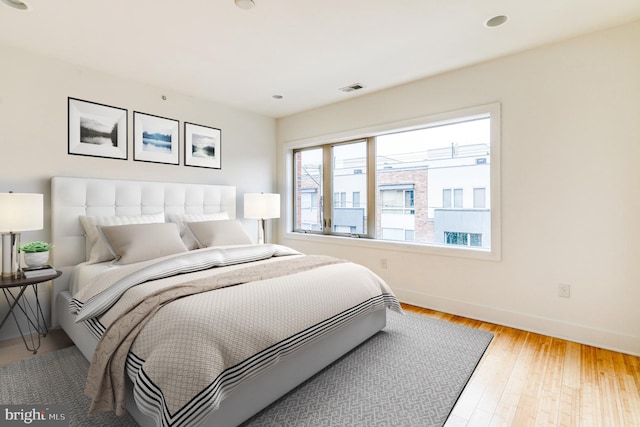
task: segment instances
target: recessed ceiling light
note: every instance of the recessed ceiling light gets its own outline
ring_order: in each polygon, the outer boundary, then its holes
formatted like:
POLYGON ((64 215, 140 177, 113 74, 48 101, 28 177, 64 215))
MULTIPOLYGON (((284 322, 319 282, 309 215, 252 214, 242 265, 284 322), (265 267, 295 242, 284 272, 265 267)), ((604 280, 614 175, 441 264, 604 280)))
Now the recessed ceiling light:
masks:
POLYGON ((24 2, 19 0, 0 0, 2 3, 10 7, 18 10, 25 11, 30 10, 30 6, 24 2))
POLYGON ((485 27, 489 28, 493 28, 498 27, 504 24, 508 21, 509 17, 506 15, 498 15, 489 19, 484 23, 485 27))
MULTIPOLYGON (((253 0, 234 0, 236 6, 242 9, 247 10, 251 9, 256 6, 253 0)), ((6 0, 1 0, 4 1, 6 0)))

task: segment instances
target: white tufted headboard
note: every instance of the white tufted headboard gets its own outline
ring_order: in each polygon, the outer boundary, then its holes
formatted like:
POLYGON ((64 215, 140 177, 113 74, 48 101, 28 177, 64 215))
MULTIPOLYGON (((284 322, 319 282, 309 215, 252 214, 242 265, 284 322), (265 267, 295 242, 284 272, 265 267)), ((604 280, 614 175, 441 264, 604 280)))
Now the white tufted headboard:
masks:
POLYGON ((191 213, 196 214, 226 211, 231 219, 236 218, 236 188, 232 186, 156 182, 67 177, 52 177, 51 182, 51 206, 52 242, 55 246, 52 252, 52 264, 59 270, 63 271, 63 275, 54 282, 53 297, 60 291, 68 288, 70 274, 72 267, 84 261, 86 256, 85 235, 78 216, 137 215, 160 213, 171 214, 191 213))

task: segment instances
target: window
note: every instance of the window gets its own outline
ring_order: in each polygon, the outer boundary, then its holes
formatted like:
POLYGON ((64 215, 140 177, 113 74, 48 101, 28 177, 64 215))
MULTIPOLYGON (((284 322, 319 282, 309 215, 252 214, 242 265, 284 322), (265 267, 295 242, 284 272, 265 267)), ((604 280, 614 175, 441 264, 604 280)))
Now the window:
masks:
POLYGON ((443 189, 443 199, 442 208, 463 208, 463 189, 457 188, 455 189, 443 189), (453 198, 451 197, 453 193, 453 198))
POLYGON ((421 127, 417 122, 409 127, 373 132, 366 138, 350 141, 338 141, 293 150, 294 196, 293 231, 313 232, 328 235, 345 235, 382 241, 403 242, 437 247, 478 248, 492 252, 493 225, 498 223, 492 215, 492 189, 499 189, 499 183, 491 180, 500 175, 493 168, 492 147, 499 148, 499 139, 494 135, 499 129, 498 106, 493 106, 482 113, 480 108, 470 110, 472 114, 450 113, 431 123, 427 118, 421 127), (314 210, 304 194, 314 190, 319 200, 314 210))
POLYGON ((442 207, 445 208, 451 208, 452 206, 452 190, 450 189, 443 189, 443 198, 442 207))
POLYGON ((463 208, 463 190, 461 189, 455 189, 453 190, 454 194, 454 208, 463 208))
POLYGON ((473 207, 477 209, 484 209, 486 206, 486 192, 485 188, 474 188, 473 193, 473 207))
POLYGON ((367 140, 362 140, 348 143, 331 145, 327 149, 331 156, 331 171, 327 171, 327 175, 332 177, 331 182, 334 198, 332 204, 333 208, 331 214, 332 221, 331 232, 338 234, 361 235, 366 234, 366 206, 354 206, 352 202, 347 204, 347 194, 359 193, 366 194, 367 186, 367 175, 366 171, 367 161, 367 140))
POLYGON ((414 191, 413 184, 406 184, 402 185, 383 185, 379 186, 381 203, 380 212, 380 235, 382 240, 412 241, 414 233, 415 227, 414 191), (410 236, 409 240, 406 236, 410 236))
POLYGON ((360 207, 360 192, 358 191, 354 191, 352 197, 352 204, 354 208, 356 208, 360 207))
POLYGON ((296 221, 295 229, 301 231, 322 231, 322 212, 321 203, 323 191, 323 181, 322 177, 323 169, 321 149, 312 149, 296 152, 295 158, 296 172, 295 193, 297 197, 294 204, 295 208, 295 213, 294 217, 296 221))
POLYGON ((482 247, 482 235, 475 233, 453 232, 445 232, 445 243, 448 245, 454 245, 469 246, 482 247))
POLYGON ((394 189, 387 188, 390 186, 380 186, 381 191, 382 209, 388 212, 396 212, 403 213, 407 210, 409 214, 413 214, 414 200, 414 192, 412 184, 410 188, 402 189, 392 188, 394 189))

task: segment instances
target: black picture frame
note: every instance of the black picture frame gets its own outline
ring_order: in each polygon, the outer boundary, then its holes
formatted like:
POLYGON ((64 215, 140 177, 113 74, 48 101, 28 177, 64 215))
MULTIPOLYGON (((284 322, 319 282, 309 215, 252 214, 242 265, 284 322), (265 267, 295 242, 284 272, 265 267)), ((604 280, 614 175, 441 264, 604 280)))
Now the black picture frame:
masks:
POLYGON ((119 107, 68 97, 68 154, 86 156, 110 158, 128 160, 128 110, 119 107))
POLYGON ((135 111, 134 110, 133 116, 134 152, 134 160, 139 161, 179 165, 179 121, 177 120, 135 111))
POLYGON ((184 122, 184 138, 185 142, 184 155, 184 162, 185 166, 202 167, 216 169, 221 169, 221 129, 187 122, 184 122))

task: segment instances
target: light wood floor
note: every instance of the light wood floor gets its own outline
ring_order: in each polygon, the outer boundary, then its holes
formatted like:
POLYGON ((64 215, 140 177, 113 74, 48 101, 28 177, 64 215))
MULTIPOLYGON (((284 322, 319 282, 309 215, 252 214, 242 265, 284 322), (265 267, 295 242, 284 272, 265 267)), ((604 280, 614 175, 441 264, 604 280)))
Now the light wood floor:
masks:
MULTIPOLYGON (((26 350, 23 340, 19 337, 4 341, 0 341, 0 366, 5 366, 40 355, 69 346, 74 344, 62 329, 55 329, 49 331, 46 337, 41 337, 41 344, 36 354, 34 354, 30 351, 26 350)), ((27 342, 31 345, 28 337, 27 342)))
MULTIPOLYGON (((446 427, 471 426, 549 426, 640 427, 640 358, 519 330, 407 305, 402 305, 406 310, 431 317, 492 332, 495 336, 446 423, 446 427)), ((0 342, 0 366, 34 356, 24 348, 21 338, 0 342)), ((73 344, 62 330, 53 330, 43 340, 38 355, 73 344)))
POLYGON ((640 358, 524 331, 416 307, 403 306, 406 310, 494 333, 494 338, 446 423, 446 427, 471 426, 553 426, 640 427, 640 358))

